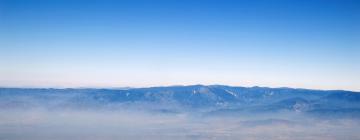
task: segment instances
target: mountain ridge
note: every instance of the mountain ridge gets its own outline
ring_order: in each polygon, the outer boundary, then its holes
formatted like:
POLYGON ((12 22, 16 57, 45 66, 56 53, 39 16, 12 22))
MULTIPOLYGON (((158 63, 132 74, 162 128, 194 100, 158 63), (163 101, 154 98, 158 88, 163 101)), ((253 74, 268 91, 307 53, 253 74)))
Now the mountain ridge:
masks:
POLYGON ((96 89, 118 90, 137 89, 142 89, 159 88, 163 88, 182 87, 192 87, 196 86, 209 87, 225 87, 244 88, 254 88, 273 89, 280 89, 303 90, 322 91, 342 91, 358 93, 360 94, 360 91, 351 90, 341 89, 316 89, 308 88, 292 87, 288 87, 284 86, 282 87, 278 87, 258 86, 236 86, 217 84, 206 85, 202 84, 195 84, 193 85, 175 85, 163 86, 159 86, 139 87, 133 87, 129 86, 125 87, 22 87, 10 86, 8 87, 4 86, 0 86, 0 89, 60 89, 96 89))
POLYGON ((284 111, 312 113, 333 113, 360 116, 360 96, 359 92, 346 91, 342 90, 320 90, 285 88, 251 87, 238 87, 219 85, 211 85, 207 86, 201 85, 192 85, 190 86, 171 86, 140 88, 118 89, 95 89, 87 88, 83 89, 69 88, 62 89, 46 88, 0 88, 0 107, 5 108, 35 108, 58 109, 96 109, 119 110, 129 109, 146 110, 153 110, 169 112, 180 112, 196 110, 201 110, 207 112, 214 112, 218 113, 230 111, 235 112, 252 112, 260 113, 284 111))

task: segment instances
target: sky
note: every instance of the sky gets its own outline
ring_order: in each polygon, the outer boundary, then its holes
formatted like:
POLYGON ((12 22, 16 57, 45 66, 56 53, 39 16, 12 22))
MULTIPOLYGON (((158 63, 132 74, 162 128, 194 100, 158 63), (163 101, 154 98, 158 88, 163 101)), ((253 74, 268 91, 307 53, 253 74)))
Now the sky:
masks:
POLYGON ((319 89, 339 89, 360 91, 360 1, 354 0, 196 0, 121 0, 117 1, 105 0, 0 0, 0 87, 138 87, 180 85, 203 84, 207 85, 216 84, 239 86, 291 87, 319 89))

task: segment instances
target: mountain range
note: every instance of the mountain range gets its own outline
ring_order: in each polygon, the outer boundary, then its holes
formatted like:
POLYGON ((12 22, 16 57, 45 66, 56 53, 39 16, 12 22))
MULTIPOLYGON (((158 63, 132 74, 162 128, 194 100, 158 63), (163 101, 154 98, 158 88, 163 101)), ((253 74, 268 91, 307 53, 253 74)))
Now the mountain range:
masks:
POLYGON ((238 87, 219 85, 193 85, 189 86, 176 86, 160 87, 138 88, 110 89, 93 89, 89 88, 81 89, 71 88, 65 89, 43 88, 0 88, 0 108, 7 109, 21 109, 40 108, 53 110, 60 109, 93 109, 116 110, 140 110, 161 112, 165 113, 188 112, 199 112, 209 114, 263 113, 287 111, 292 112, 316 115, 329 115, 334 116, 338 115, 356 117, 360 117, 360 92, 347 91, 341 90, 316 90, 306 89, 284 88, 250 87, 238 87))

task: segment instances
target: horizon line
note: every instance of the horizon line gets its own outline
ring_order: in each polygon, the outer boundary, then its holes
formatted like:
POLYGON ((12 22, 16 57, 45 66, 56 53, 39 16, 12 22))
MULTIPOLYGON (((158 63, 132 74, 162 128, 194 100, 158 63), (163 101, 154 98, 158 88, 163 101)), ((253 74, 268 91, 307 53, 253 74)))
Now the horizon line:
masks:
POLYGON ((173 85, 164 85, 144 86, 79 86, 73 87, 67 86, 69 87, 63 86, 1 86, 0 84, 0 88, 12 88, 17 89, 15 88, 22 89, 20 88, 33 89, 115 89, 113 90, 119 89, 117 90, 126 89, 134 89, 149 88, 168 87, 180 87, 199 86, 223 86, 234 87, 253 88, 257 88, 255 87, 264 88, 276 89, 285 88, 294 89, 305 90, 309 90, 328 91, 345 91, 356 92, 360 92, 360 90, 339 89, 330 89, 310 88, 299 87, 283 86, 260 86, 256 85, 252 86, 229 85, 223 84, 175 84, 173 85))

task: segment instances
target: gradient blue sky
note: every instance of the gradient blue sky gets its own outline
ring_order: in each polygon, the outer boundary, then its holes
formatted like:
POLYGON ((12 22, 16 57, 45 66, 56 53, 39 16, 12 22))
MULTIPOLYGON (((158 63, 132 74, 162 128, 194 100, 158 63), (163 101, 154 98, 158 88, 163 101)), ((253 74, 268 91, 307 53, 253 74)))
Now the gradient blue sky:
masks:
POLYGON ((236 1, 224 0, 172 0, 154 1, 146 0, 142 1, 132 0, 120 1, 98 0, 0 0, 0 86, 21 87, 113 87, 133 86, 137 87, 167 85, 211 84, 222 84, 240 86, 298 87, 303 88, 360 90, 360 1, 354 0, 240 0, 236 1))

